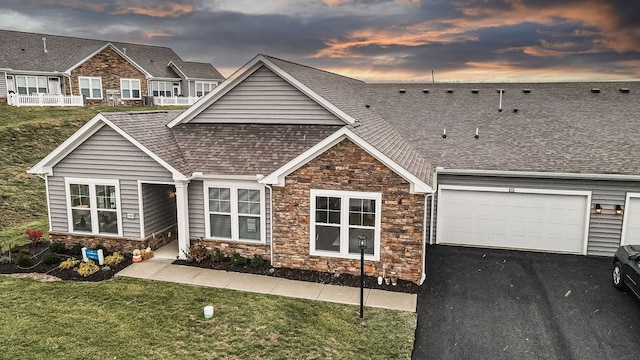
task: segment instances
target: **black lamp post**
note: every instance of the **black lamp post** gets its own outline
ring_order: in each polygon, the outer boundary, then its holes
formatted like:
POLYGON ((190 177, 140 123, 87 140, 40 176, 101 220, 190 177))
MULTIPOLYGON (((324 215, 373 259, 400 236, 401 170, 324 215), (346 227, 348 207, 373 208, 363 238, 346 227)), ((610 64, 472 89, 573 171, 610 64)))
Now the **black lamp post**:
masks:
POLYGON ((360 318, 363 318, 363 300, 364 278, 364 252, 367 246, 367 237, 363 235, 359 235, 361 236, 358 236, 359 246, 361 253, 361 258, 360 291, 360 318))

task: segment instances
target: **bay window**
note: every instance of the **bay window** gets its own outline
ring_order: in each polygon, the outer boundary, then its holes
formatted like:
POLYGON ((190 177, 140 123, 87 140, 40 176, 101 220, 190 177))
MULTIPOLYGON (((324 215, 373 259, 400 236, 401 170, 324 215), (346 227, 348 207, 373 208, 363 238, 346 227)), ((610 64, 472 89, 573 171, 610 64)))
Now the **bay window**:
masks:
POLYGON ((206 184, 205 189, 205 210, 207 214, 206 225, 207 238, 265 242, 264 209, 265 200, 263 188, 250 186, 206 184))
POLYGON ((74 232, 113 235, 121 235, 121 231, 119 197, 119 189, 118 182, 114 180, 103 180, 69 179, 65 179, 67 192, 68 206, 69 232, 74 232))
POLYGON ((352 258, 358 258, 360 254, 358 236, 363 235, 368 238, 368 245, 364 252, 368 259, 379 260, 379 246, 381 214, 381 193, 316 190, 311 189, 311 226, 310 251, 312 255, 328 256, 352 258))

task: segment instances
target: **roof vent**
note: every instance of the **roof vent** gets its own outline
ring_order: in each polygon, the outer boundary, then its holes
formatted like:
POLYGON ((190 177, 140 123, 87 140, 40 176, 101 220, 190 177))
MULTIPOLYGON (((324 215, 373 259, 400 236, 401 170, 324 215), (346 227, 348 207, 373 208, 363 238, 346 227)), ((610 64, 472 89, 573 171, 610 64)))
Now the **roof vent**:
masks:
POLYGON ((513 109, 513 113, 518 113, 519 109, 515 108, 513 109))
POLYGON ((523 93, 528 93, 526 94, 531 93, 531 89, 525 88, 527 89, 523 89, 523 93))
POLYGON ((365 105, 366 108, 370 108, 370 105, 368 104, 365 105))
POLYGON ((506 91, 503 89, 497 89, 497 92, 499 93, 503 93, 506 91))
POLYGON ((592 88, 591 91, 591 93, 600 93, 600 89, 598 88, 592 88))
POLYGON ((630 89, 628 88, 620 88, 619 92, 620 91, 622 93, 629 93, 630 91, 630 89))
POLYGON ((453 93, 453 89, 447 89, 447 93, 453 93))
POLYGON ((402 93, 406 93, 406 89, 399 89, 399 93, 404 94, 402 93))
POLYGON ((445 127, 443 130, 442 138, 445 139, 447 138, 446 129, 445 127))
POLYGON ((125 47, 123 47, 122 50, 125 55, 126 55, 127 48, 125 47))
POLYGON ((426 94, 427 94, 431 91, 428 89, 423 89, 422 92, 426 94))
POLYGON ((470 91, 474 94, 478 94, 479 93, 479 89, 473 89, 470 91))
POLYGON ((46 37, 42 37, 43 45, 43 49, 44 53, 48 53, 48 51, 46 41, 46 37))

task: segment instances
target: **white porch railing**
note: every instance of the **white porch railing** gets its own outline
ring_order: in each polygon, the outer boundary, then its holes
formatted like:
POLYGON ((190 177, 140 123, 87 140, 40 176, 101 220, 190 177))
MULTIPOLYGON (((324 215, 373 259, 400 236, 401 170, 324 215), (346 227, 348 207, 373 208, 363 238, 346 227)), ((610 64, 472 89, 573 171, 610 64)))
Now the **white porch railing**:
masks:
POLYGON ((162 106, 175 105, 192 105, 200 98, 196 97, 184 97, 178 96, 180 97, 153 97, 154 105, 162 106))
POLYGON ((14 94, 10 94, 7 99, 9 105, 18 106, 80 106, 84 106, 83 96, 81 95, 44 94, 24 95, 14 94))

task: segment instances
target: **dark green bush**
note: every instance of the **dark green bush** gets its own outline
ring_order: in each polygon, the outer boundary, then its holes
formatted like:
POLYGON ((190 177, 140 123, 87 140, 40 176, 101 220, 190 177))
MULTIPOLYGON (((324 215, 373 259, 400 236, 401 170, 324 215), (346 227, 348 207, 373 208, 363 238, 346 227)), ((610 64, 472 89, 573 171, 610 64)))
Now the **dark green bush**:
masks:
POLYGON ((75 244, 69 249, 68 253, 71 255, 76 256, 81 256, 82 254, 82 250, 83 246, 80 244, 75 244))
POLYGON ((61 257, 57 254, 53 252, 52 253, 50 249, 49 250, 43 253, 41 259, 43 263, 49 265, 53 264, 57 264, 61 262, 61 257))
POLYGON ((59 254, 63 254, 67 251, 66 247, 63 243, 57 242, 52 242, 49 246, 49 251, 51 251, 53 253, 59 254))
POLYGON ((234 253, 231 257, 231 263, 235 266, 242 266, 246 264, 247 263, 247 259, 238 253, 234 253))
POLYGON ((32 265, 32 258, 29 254, 24 252, 19 252, 16 258, 16 264, 19 266, 24 267, 28 267, 32 265))
POLYGON ((250 265, 255 268, 259 268, 263 266, 265 261, 262 255, 257 255, 256 253, 250 261, 250 265))
POLYGON ((215 249, 213 252, 212 257, 215 263, 216 262, 222 262, 224 261, 226 257, 224 252, 223 251, 219 249, 215 249))

